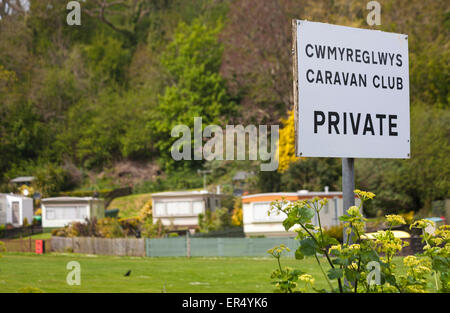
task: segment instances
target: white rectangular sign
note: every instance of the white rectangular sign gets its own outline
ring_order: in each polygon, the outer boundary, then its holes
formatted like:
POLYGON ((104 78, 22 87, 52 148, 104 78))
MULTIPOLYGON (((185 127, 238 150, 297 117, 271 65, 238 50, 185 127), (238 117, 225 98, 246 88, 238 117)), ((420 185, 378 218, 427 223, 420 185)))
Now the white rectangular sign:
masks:
POLYGON ((318 157, 391 158, 410 158, 409 74, 408 64, 408 39, 406 35, 296 20, 294 26, 294 79, 298 79, 294 97, 297 106, 296 137, 297 156, 318 157))

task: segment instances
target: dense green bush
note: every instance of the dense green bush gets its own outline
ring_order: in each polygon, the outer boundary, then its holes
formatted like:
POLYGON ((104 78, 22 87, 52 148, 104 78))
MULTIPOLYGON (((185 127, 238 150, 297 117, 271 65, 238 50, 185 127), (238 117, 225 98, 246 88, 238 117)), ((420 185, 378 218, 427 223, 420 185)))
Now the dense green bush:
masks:
POLYGON ((104 198, 106 195, 112 191, 112 189, 102 189, 104 190, 92 191, 82 191, 84 190, 70 191, 60 192, 59 194, 60 196, 77 197, 90 197, 94 195, 96 193, 98 194, 100 198, 104 198))
POLYGON ((69 172, 63 168, 57 165, 51 163, 45 164, 47 165, 40 166, 35 169, 34 175, 36 179, 32 183, 35 190, 38 190, 44 197, 57 195, 60 191, 69 190, 75 187, 75 184, 69 172))
POLYGON ((52 236, 69 237, 89 237, 112 238, 135 237, 140 232, 142 237, 146 237, 150 238, 157 237, 162 237, 166 234, 166 229, 159 220, 154 224, 151 215, 148 215, 144 218, 135 217, 119 219, 107 217, 97 220, 96 218, 90 219, 86 219, 85 222, 73 222, 62 228, 52 230, 52 236))
POLYGON ((104 218, 99 220, 98 220, 97 224, 98 232, 99 236, 105 238, 117 238, 124 237, 124 233, 120 222, 115 218, 104 218))
POLYGON ((196 171, 188 168, 180 168, 179 170, 171 172, 170 176, 164 177, 158 177, 154 180, 148 181, 143 182, 133 187, 133 193, 137 194, 172 190, 178 190, 195 189, 203 187, 203 179, 201 175, 198 175, 196 171))
POLYGON ((340 225, 336 225, 328 227, 324 227, 323 234, 335 238, 340 242, 342 243, 343 242, 343 238, 344 228, 342 224, 338 224, 340 225))
POLYGON ((230 227, 232 223, 230 211, 228 208, 221 208, 214 211, 206 210, 205 214, 198 214, 199 231, 204 233, 223 230, 230 227))

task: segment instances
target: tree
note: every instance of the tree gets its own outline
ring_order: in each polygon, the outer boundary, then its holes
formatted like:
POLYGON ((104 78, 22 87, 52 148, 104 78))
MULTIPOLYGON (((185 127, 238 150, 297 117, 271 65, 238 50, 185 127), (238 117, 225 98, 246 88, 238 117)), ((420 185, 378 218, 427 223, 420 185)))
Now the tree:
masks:
POLYGON ((248 123, 273 124, 278 122, 292 106, 291 36, 290 17, 304 10, 302 5, 293 5, 295 1, 264 0, 256 1, 238 0, 233 3, 228 14, 228 22, 220 37, 225 47, 221 72, 223 76, 227 79, 227 83, 233 95, 241 97, 239 122, 243 124, 248 123))
POLYGON ((93 3, 88 3, 83 9, 84 12, 91 17, 95 18, 102 22, 115 32, 123 35, 126 40, 128 40, 128 47, 136 46, 140 39, 145 39, 150 22, 148 19, 150 13, 154 10, 159 10, 167 8, 170 4, 171 0, 158 0, 154 1, 142 0, 94 0, 93 3))
POLYGON ((165 166, 169 167, 174 164, 170 156, 170 147, 174 141, 170 136, 172 127, 180 124, 193 126, 194 117, 202 117, 204 124, 223 124, 225 117, 233 114, 235 105, 227 94, 225 82, 219 73, 223 48, 216 38, 221 28, 220 22, 214 27, 209 27, 197 19, 190 26, 182 22, 178 27, 173 40, 162 55, 161 62, 169 76, 169 83, 159 100, 157 117, 151 122, 158 137, 156 144, 160 152, 160 157, 165 162, 165 166))
POLYGON ((430 108, 424 105, 416 104, 411 111, 411 158, 407 160, 358 159, 355 163, 357 185, 365 190, 369 186, 376 194, 372 210, 381 209, 388 213, 399 212, 417 211, 422 208, 431 208, 431 201, 446 199, 449 195, 450 185, 449 181, 450 173, 450 163, 448 157, 450 153, 450 112, 444 109, 430 108))

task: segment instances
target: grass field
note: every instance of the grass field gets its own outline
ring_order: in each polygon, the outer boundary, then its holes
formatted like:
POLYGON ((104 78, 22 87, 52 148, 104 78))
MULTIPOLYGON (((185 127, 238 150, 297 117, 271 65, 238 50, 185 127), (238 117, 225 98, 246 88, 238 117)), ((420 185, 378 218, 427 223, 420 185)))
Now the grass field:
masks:
POLYGON ((42 232, 44 233, 35 234, 30 236, 22 237, 18 240, 22 239, 23 240, 31 238, 32 240, 43 239, 50 239, 51 237, 51 232, 42 232))
MULTIPOLYGON (((159 293, 163 291, 170 292, 186 292, 191 293, 204 292, 244 293, 249 292, 273 292, 273 287, 270 283, 270 274, 276 267, 276 260, 269 258, 149 258, 69 254, 55 254, 39 255, 23 253, 4 253, 0 261, 0 292, 17 292, 20 288, 31 287, 38 288, 45 292, 140 292, 159 293), (67 273, 66 264, 72 260, 80 262, 81 268, 81 286, 69 286, 66 282, 67 273), (131 269, 131 275, 124 278, 124 274, 131 269)), ((318 288, 327 288, 326 283, 314 259, 310 258, 300 261, 289 258, 285 258, 282 265, 301 269, 313 275, 318 288)), ((396 262, 401 269, 401 259, 397 258, 396 262)))
POLYGON ((151 200, 151 193, 147 193, 145 194, 135 194, 114 199, 109 205, 107 209, 111 209, 118 208, 119 210, 119 218, 127 218, 139 215, 140 209, 144 206, 146 202, 151 200))

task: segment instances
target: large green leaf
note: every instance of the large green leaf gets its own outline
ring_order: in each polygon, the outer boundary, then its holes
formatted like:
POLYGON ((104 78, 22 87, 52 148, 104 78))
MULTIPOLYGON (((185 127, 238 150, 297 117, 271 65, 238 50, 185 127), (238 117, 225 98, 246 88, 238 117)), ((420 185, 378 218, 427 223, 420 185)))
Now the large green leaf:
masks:
POLYGON ((283 221, 283 225, 286 231, 287 231, 294 226, 297 222, 296 217, 292 214, 294 213, 290 213, 287 218, 283 221))
POLYGON ((450 258, 440 257, 441 256, 437 256, 433 258, 432 265, 433 270, 443 272, 449 271, 450 265, 450 261, 449 263, 450 258))
POLYGON ((343 276, 343 272, 342 269, 338 268, 331 268, 328 272, 327 276, 331 279, 338 279, 342 277, 343 276))
POLYGON ((304 255, 303 254, 300 250, 300 246, 295 252, 295 259, 300 260, 304 259, 304 255))
POLYGON ((314 210, 305 206, 297 208, 297 216, 299 223, 304 224, 305 224, 311 221, 315 214, 314 210))
POLYGON ((300 250, 302 254, 307 256, 309 255, 313 255, 315 254, 317 249, 317 245, 313 239, 309 238, 306 238, 300 241, 300 250))

